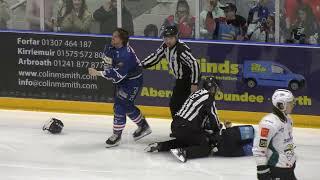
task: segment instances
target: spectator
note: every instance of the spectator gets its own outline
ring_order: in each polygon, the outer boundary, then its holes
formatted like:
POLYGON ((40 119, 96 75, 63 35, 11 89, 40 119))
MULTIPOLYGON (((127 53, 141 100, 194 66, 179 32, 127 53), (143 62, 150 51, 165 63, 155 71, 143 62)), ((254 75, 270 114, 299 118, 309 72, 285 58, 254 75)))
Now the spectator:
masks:
MULTIPOLYGON (((35 30, 39 31, 40 29, 40 11, 41 1, 37 0, 27 0, 26 11, 26 19, 28 23, 27 25, 29 30, 35 30)), ((52 16, 53 18, 53 7, 54 1, 44 1, 44 8, 45 6, 44 15, 44 19, 45 31, 52 31, 53 29, 52 16)))
POLYGON ((62 17, 61 23, 59 26, 61 27, 61 31, 66 32, 73 32, 88 33, 90 32, 90 28, 92 21, 92 16, 90 12, 89 12, 87 8, 86 1, 84 0, 67 0, 66 3, 64 15, 62 17))
POLYGON ((4 0, 0 0, 0 29, 7 29, 7 22, 10 18, 9 10, 9 6, 7 2, 4 0))
POLYGON ((224 12, 220 7, 224 6, 218 1, 220 0, 207 0, 207 8, 200 13, 200 36, 203 38, 207 39, 211 39, 212 37, 213 32, 215 24, 214 19, 222 17, 226 17, 225 16, 224 12))
POLYGON ((317 23, 315 22, 315 18, 312 12, 312 10, 308 5, 304 5, 298 9, 297 12, 298 17, 297 18, 294 23, 294 24, 291 25, 291 31, 290 29, 291 35, 291 42, 289 39, 289 42, 304 44, 306 43, 309 44, 317 44, 318 35, 317 31, 318 27, 317 23))
POLYGON ((267 40, 267 34, 266 30, 268 29, 267 24, 267 19, 269 15, 269 10, 267 6, 268 2, 268 0, 259 0, 257 4, 253 7, 251 8, 249 12, 247 21, 248 23, 248 39, 259 42, 266 42, 267 40))
POLYGON ((153 24, 149 24, 149 26, 148 24, 144 30, 144 36, 149 37, 157 37, 158 35, 158 30, 157 26, 153 24))
POLYGON ((66 12, 66 3, 67 5, 66 1, 68 0, 58 0, 57 3, 55 11, 57 13, 55 14, 56 18, 53 18, 54 26, 55 26, 58 28, 54 31, 59 31, 61 30, 59 26, 61 25, 63 18, 66 12))
POLYGON ((250 10, 248 15, 248 19, 247 20, 248 24, 255 24, 259 22, 266 21, 269 15, 269 10, 267 6, 268 2, 268 0, 259 0, 258 4, 252 8, 250 10))
POLYGON ((227 3, 225 7, 221 7, 224 11, 226 17, 224 18, 220 18, 215 20, 216 26, 214 30, 213 37, 213 39, 222 40, 244 40, 246 34, 247 28, 247 26, 245 18, 241 16, 236 14, 237 9, 235 5, 231 3, 227 3))
POLYGON ((160 35, 161 37, 163 36, 162 34, 166 27, 171 26, 177 26, 177 27, 179 31, 179 38, 194 38, 195 36, 195 17, 191 16, 190 13, 190 8, 188 2, 185 0, 179 0, 177 4, 176 11, 175 15, 171 15, 165 19, 160 31, 160 35))
POLYGON ((290 29, 290 25, 292 25, 297 17, 297 9, 303 5, 309 5, 310 9, 311 8, 317 22, 320 23, 320 1, 318 0, 285 0, 285 3, 284 8, 286 13, 286 17, 287 29, 290 29))
POLYGON ((275 16, 273 15, 269 15, 267 19, 267 23, 266 36, 267 40, 266 38, 266 42, 275 42, 275 16))
POLYGON ((275 40, 274 34, 275 32, 275 19, 273 15, 269 15, 267 18, 267 19, 262 20, 262 21, 255 24, 250 24, 248 28, 247 36, 249 40, 259 42, 274 42, 275 40))
MULTIPOLYGON (((117 27, 117 1, 115 0, 105 0, 105 3, 98 9, 93 13, 93 18, 100 23, 100 33, 105 34, 112 34, 112 33, 117 27)), ((133 35, 134 33, 133 19, 131 14, 128 9, 124 6, 122 8, 122 22, 123 28, 127 30, 129 33, 129 35, 133 35)))

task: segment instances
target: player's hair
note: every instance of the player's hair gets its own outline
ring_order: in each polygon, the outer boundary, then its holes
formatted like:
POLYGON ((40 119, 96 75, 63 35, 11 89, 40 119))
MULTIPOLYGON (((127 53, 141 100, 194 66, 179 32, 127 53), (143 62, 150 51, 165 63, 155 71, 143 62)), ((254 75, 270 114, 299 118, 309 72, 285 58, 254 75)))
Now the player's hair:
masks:
POLYGON ((129 32, 126 30, 122 28, 118 28, 114 31, 119 33, 119 36, 122 41, 123 46, 126 46, 128 44, 129 38, 129 32))

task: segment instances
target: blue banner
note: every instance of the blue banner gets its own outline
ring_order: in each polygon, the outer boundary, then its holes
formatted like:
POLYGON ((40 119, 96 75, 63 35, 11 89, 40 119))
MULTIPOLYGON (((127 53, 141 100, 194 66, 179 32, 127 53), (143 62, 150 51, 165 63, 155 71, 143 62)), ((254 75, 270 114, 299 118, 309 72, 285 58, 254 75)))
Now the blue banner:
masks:
MULTIPOLYGON (((294 113, 309 115, 320 115, 318 110, 320 97, 319 93, 320 87, 320 48, 313 46, 293 46, 240 43, 208 42, 202 41, 191 41, 186 43, 191 49, 193 54, 197 59, 200 65, 202 76, 213 76, 221 81, 221 91, 215 97, 220 110, 226 110, 260 112, 271 112, 271 97, 274 90, 281 88, 290 89, 297 98, 297 106, 294 113)), ((92 37, 85 35, 80 36, 63 34, 57 35, 53 33, 47 34, 22 33, 16 32, 1 32, 1 38, 7 43, 1 43, 0 47, 7 57, 2 57, 2 62, 0 74, 0 97, 15 97, 69 100, 103 102, 113 102, 113 88, 112 83, 104 79, 98 79, 88 76, 87 67, 94 67, 102 70, 101 57, 104 45, 110 43, 110 38, 99 36, 92 37)), ((144 71, 144 84, 137 101, 139 105, 167 107, 175 80, 169 69, 167 59, 162 59, 157 65, 144 71)), ((136 38, 129 41, 140 59, 147 57, 161 45, 161 40, 136 38)))
MULTIPOLYGON (((318 110, 319 100, 320 65, 319 59, 320 53, 319 47, 296 46, 266 45, 256 44, 225 44, 218 42, 186 42, 191 49, 193 54, 197 58, 201 68, 202 76, 213 76, 220 80, 222 85, 221 90, 216 96, 216 98, 219 109, 224 110, 263 112, 269 112, 271 109, 271 97, 274 91, 279 88, 290 89, 297 98, 297 106, 295 110, 296 114, 319 115, 320 113, 318 110)), ((166 59, 162 59, 160 63, 144 72, 145 82, 142 91, 138 100, 139 104, 154 106, 168 106, 169 100, 174 83, 174 77, 170 74, 168 64, 166 59)), ((157 49, 162 43, 158 41, 136 40, 131 42, 131 44, 140 58, 144 58, 157 49)))

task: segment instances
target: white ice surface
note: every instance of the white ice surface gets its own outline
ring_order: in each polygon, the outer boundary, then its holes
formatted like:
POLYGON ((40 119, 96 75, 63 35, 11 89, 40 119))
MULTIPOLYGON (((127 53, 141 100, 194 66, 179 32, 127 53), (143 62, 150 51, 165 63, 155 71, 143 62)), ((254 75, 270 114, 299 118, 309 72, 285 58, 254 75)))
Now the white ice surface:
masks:
MULTIPOLYGON (((104 142, 112 134, 112 116, 82 115, 54 113, 0 110, 0 180, 90 180, 110 180, 167 180, 171 179, 178 180, 195 180, 252 180, 256 179, 256 167, 253 157, 229 158, 213 157, 191 160, 184 164, 179 162, 169 153, 145 153, 143 150, 150 142, 168 140, 170 120, 148 119, 153 131, 152 134, 134 143, 131 133, 137 128, 129 119, 123 135, 121 146, 109 149, 105 148, 104 142), (63 120, 65 127, 61 135, 54 135, 46 133, 41 130, 43 124, 49 117, 55 117, 63 120)), ((296 151, 299 158, 297 162, 296 173, 299 180, 317 180, 320 169, 320 129, 308 129, 294 128, 294 139, 297 146, 296 151)))

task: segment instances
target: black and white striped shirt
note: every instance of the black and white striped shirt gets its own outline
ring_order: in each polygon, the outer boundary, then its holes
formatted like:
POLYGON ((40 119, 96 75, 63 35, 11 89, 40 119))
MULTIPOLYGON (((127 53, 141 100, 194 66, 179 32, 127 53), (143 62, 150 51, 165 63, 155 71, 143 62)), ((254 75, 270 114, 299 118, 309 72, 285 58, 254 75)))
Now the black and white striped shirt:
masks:
POLYGON ((215 131, 218 132, 220 128, 220 124, 215 105, 214 97, 205 89, 201 89, 191 94, 185 102, 182 107, 176 114, 176 116, 181 117, 181 118, 186 120, 191 121, 199 125, 199 127, 202 127, 205 122, 205 121, 209 120, 213 126, 213 130, 217 130, 215 131))
POLYGON ((176 79, 181 79, 188 78, 188 75, 191 79, 191 83, 194 84, 198 84, 198 83, 200 79, 200 67, 198 63, 191 53, 190 49, 185 43, 178 41, 176 45, 172 48, 168 48, 166 44, 164 43, 159 47, 155 53, 153 53, 146 58, 141 62, 144 68, 145 67, 146 68, 151 67, 155 65, 160 62, 160 61, 164 56, 168 60, 170 69, 172 70, 174 75, 176 79))

